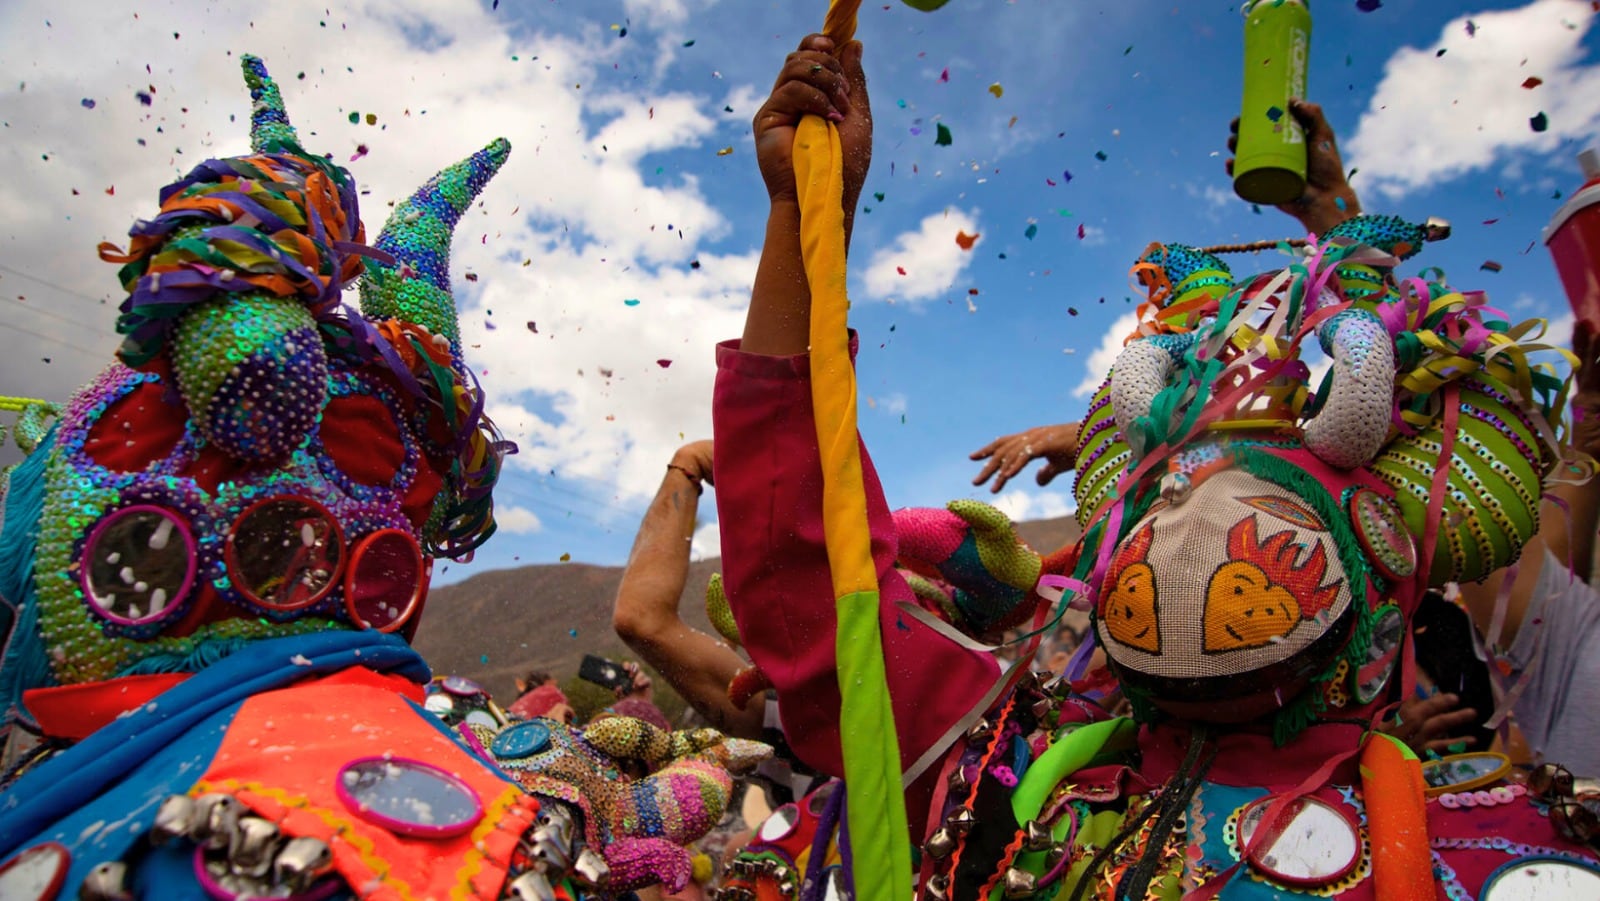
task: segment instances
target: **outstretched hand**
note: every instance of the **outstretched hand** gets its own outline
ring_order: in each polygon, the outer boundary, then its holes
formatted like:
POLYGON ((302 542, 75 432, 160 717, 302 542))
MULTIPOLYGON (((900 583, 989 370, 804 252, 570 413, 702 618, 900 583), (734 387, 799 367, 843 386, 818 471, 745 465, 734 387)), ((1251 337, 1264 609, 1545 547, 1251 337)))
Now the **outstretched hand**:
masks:
POLYGON ((793 165, 793 150, 796 128, 805 114, 822 116, 838 125, 844 160, 843 205, 848 219, 855 208, 871 162, 872 120, 864 71, 862 67, 863 44, 856 40, 839 49, 828 37, 812 34, 802 41, 798 50, 788 55, 770 96, 754 117, 753 128, 759 166, 773 204, 798 200, 793 165))
MULTIPOLYGON (((1307 152, 1306 188, 1299 199, 1277 206, 1281 211, 1298 220, 1307 231, 1319 235, 1361 212, 1358 198, 1348 183, 1333 129, 1329 124, 1320 105, 1294 98, 1289 104, 1291 113, 1305 131, 1307 152)), ((1240 120, 1236 117, 1230 124, 1230 135, 1227 145, 1230 154, 1237 151, 1240 120)), ((1229 158, 1224 165, 1229 177, 1233 175, 1235 159, 1229 158)))
POLYGON ((1402 703, 1393 719, 1379 726, 1382 731, 1404 742, 1419 755, 1431 751, 1444 755, 1476 744, 1476 738, 1471 736, 1456 737, 1452 734, 1460 730, 1470 730, 1478 715, 1472 708, 1461 708, 1459 696, 1449 693, 1440 693, 1425 699, 1413 698, 1402 703))
POLYGON ((1047 462, 1038 472, 1036 480, 1040 486, 1048 485, 1056 476, 1074 469, 1078 447, 1079 423, 1068 423, 1057 425, 1035 427, 1019 433, 1000 437, 969 456, 973 460, 987 460, 972 484, 982 485, 993 477, 990 493, 999 493, 1006 483, 1034 460, 1042 458, 1047 462))

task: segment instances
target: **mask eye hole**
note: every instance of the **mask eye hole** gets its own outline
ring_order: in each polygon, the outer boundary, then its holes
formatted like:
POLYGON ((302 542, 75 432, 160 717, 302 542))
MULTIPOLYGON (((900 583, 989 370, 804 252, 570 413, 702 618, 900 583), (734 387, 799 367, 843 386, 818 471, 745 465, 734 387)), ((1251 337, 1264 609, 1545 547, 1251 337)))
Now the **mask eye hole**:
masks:
POLYGON ((103 618, 122 625, 143 625, 166 621, 177 614, 193 587, 197 563, 196 544, 188 523, 171 511, 151 505, 135 505, 118 510, 99 521, 85 544, 80 576, 84 595, 92 609, 103 618))
POLYGON ((243 512, 228 535, 225 552, 228 574, 236 589, 251 602, 274 611, 296 611, 318 603, 337 587, 346 552, 343 531, 333 514, 315 501, 297 497, 274 497, 257 502, 243 512))

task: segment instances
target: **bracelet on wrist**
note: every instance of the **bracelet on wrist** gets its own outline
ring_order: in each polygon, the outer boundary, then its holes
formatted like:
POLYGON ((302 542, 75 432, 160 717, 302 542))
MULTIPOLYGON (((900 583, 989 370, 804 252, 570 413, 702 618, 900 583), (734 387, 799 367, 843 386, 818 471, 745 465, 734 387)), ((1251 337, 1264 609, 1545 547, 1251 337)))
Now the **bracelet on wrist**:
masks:
POLYGON ((673 463, 667 463, 666 468, 670 471, 676 471, 682 474, 692 482, 698 496, 703 494, 703 479, 698 475, 683 466, 673 463))

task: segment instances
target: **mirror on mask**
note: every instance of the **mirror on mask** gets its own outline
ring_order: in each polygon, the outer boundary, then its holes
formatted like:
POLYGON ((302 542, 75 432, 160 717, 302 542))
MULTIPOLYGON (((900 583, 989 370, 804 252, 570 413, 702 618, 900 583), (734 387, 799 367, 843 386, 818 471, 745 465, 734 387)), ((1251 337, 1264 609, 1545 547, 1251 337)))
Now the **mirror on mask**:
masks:
POLYGON ((1503 755, 1492 752, 1474 752, 1448 756, 1441 759, 1422 762, 1422 771, 1426 785, 1425 794, 1431 797, 1447 792, 1458 792, 1482 787, 1502 778, 1510 769, 1509 759, 1503 755))
POLYGON ((134 506, 117 511, 102 521, 90 534, 84 553, 83 588, 91 605, 110 620, 127 624, 156 623, 175 614, 192 586, 197 567, 194 540, 186 524, 171 512, 152 506, 134 506))
MULTIPOLYGON (((1276 824, 1275 834, 1264 836, 1249 856, 1250 864, 1271 879, 1297 886, 1324 886, 1339 880, 1351 871, 1360 859, 1362 843, 1357 827, 1351 818, 1335 807, 1313 796, 1290 801, 1276 824)), ((1248 849, 1271 805, 1264 799, 1245 809, 1238 823, 1239 845, 1248 849)))
POLYGON ((483 815, 481 803, 471 788, 446 772, 430 765, 402 758, 368 758, 347 764, 342 770, 337 784, 341 800, 357 814, 398 833, 424 837, 447 837, 468 831, 483 815))
POLYGON ((319 504, 302 498, 272 498, 254 504, 241 515, 228 537, 226 553, 229 574, 237 589, 253 602, 275 610, 297 610, 319 602, 335 587, 345 553, 343 535, 333 515, 319 504))
POLYGON ((1519 859, 1503 866, 1486 881, 1481 897, 1485 901, 1551 901, 1555 899, 1600 898, 1600 870, 1588 864, 1566 859, 1546 856, 1519 859))
POLYGON ((359 626, 387 632, 397 629, 412 615, 423 593, 426 574, 420 548, 409 534, 393 529, 386 529, 365 537, 356 545, 346 585, 346 604, 352 620, 359 626))

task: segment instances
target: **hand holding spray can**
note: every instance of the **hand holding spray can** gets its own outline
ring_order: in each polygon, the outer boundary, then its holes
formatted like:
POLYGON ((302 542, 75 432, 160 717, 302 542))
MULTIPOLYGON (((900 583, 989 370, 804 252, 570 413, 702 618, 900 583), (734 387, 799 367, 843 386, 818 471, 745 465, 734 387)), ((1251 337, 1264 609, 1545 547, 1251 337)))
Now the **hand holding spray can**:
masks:
POLYGON ((1311 25, 1308 0, 1249 0, 1241 7, 1245 18, 1243 98, 1234 170, 1234 188, 1240 197, 1252 203, 1277 205, 1298 200, 1305 190, 1307 159, 1304 131, 1289 109, 1289 99, 1306 97, 1311 25))

